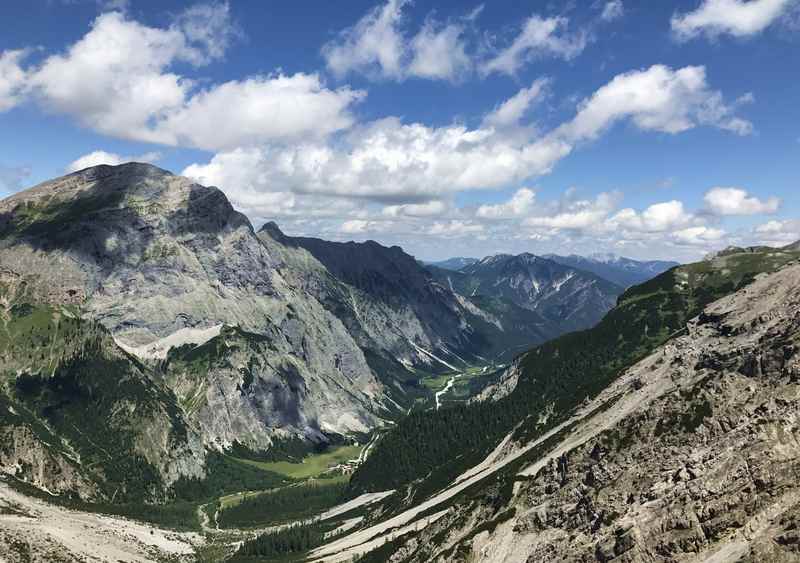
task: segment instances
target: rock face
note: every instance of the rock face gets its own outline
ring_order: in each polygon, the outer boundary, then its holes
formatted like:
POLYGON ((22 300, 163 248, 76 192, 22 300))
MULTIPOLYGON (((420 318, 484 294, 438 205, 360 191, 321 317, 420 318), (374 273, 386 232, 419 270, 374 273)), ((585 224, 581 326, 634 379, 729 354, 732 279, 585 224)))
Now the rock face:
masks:
MULTIPOLYGON (((106 479, 100 470, 89 475, 71 471, 88 458, 100 469, 106 446, 93 446, 92 432, 107 427, 115 449, 145 460, 154 481, 166 487, 183 477, 203 477, 206 452, 240 446, 261 452, 283 441, 325 442, 333 436, 361 435, 400 415, 428 392, 418 383, 421 375, 459 368, 547 338, 535 313, 521 307, 484 305, 452 292, 400 248, 287 237, 272 223, 256 232, 245 216, 235 211, 219 189, 201 186, 148 164, 93 167, 31 188, 0 202, 0 323, 10 338, 0 342, 5 380, 0 397, 8 404, 3 419, 15 429, 4 438, 0 462, 8 472, 29 476, 32 483, 55 490, 79 490, 102 499, 115 493, 88 484, 106 479), (35 440, 56 457, 31 468, 17 445, 35 440), (64 477, 60 484, 46 479, 55 463, 64 477), (80 421, 79 408, 91 409, 98 417, 80 421), (103 409, 93 406, 101 396, 103 409)), ((121 481, 137 472, 119 467, 121 481)))
POLYGON ((515 256, 502 254, 487 257, 456 272, 432 269, 439 280, 463 296, 486 296, 502 298, 537 314, 553 336, 569 331, 587 328, 595 324, 613 307, 624 288, 592 273, 569 266, 565 266, 549 259, 526 253, 515 256))
POLYGON ((1 202, 0 222, 2 266, 9 271, 30 276, 37 292, 52 304, 79 303, 83 316, 101 323, 129 351, 169 337, 226 325, 261 340, 253 350, 232 344, 230 331, 211 338, 205 349, 214 348, 222 358, 205 373, 192 372, 196 364, 184 364, 182 373, 175 374, 177 362, 169 357, 170 381, 203 380, 190 398, 178 390, 180 402, 192 401, 193 409, 187 414, 209 446, 227 447, 235 440, 254 448, 268 448, 274 437, 319 439, 326 433, 364 432, 378 424, 385 399, 382 385, 342 323, 317 301, 287 282, 281 273, 282 263, 259 239, 246 217, 235 211, 219 189, 203 187, 149 165, 132 164, 115 167, 98 166, 41 185, 1 202), (283 404, 295 415, 264 419, 265 408, 283 404), (238 392, 247 379, 252 379, 251 393, 238 392))
POLYGON ((464 500, 453 505, 446 515, 400 546, 390 561, 480 561, 491 562, 568 561, 660 562, 675 561, 797 561, 800 557, 797 528, 800 517, 800 492, 796 478, 800 465, 800 267, 796 262, 713 303, 687 325, 685 334, 675 337, 623 373, 612 385, 578 410, 560 430, 464 500))
POLYGON ((500 354, 514 344, 527 346, 544 341, 550 336, 540 328, 541 317, 508 303, 504 309, 493 303, 467 299, 451 290, 399 247, 384 247, 372 241, 339 243, 312 238, 285 236, 274 223, 268 223, 259 232, 261 240, 272 249, 281 244, 281 252, 294 275, 294 282, 307 290, 344 323, 363 348, 370 351, 370 358, 381 358, 382 365, 398 364, 404 372, 417 367, 427 370, 446 370, 472 363, 481 363, 500 354))
POLYGON ((616 284, 626 288, 646 281, 680 264, 676 262, 655 260, 640 261, 611 254, 590 255, 586 257, 577 255, 562 256, 553 254, 549 254, 544 257, 561 264, 593 273, 616 284))

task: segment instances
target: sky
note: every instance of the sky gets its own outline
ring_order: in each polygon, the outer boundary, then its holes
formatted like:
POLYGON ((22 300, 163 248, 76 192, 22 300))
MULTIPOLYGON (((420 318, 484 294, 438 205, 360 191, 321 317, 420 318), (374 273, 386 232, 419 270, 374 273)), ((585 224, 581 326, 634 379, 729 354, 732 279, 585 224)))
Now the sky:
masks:
POLYGON ((124 0, 35 0, 3 4, 0 20, 0 197, 87 166, 142 160, 223 190, 236 208, 248 215, 255 227, 274 220, 287 234, 398 245, 423 260, 504 253, 612 253, 631 257, 691 261, 730 245, 785 245, 800 238, 800 0, 690 0, 671 2, 620 0, 466 2, 462 1, 242 0, 199 2, 124 0))

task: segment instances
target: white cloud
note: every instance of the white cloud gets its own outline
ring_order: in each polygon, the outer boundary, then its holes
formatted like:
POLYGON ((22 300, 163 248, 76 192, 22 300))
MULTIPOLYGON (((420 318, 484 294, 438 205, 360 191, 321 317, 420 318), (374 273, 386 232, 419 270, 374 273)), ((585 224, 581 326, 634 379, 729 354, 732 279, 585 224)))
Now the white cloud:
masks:
POLYGON ((277 186, 303 193, 317 193, 413 203, 460 191, 483 188, 497 188, 533 175, 544 174, 570 150, 556 139, 544 139, 528 142, 506 137, 490 129, 470 129, 458 124, 436 128, 428 127, 418 123, 404 125, 398 118, 386 118, 354 129, 339 144, 305 143, 291 146, 236 150, 216 154, 208 164, 189 166, 184 173, 225 187, 230 176, 246 176, 248 183, 264 190, 270 190, 277 186), (230 170, 239 167, 243 160, 249 163, 246 172, 230 170))
POLYGON ((756 238, 759 243, 773 246, 781 246, 793 243, 800 240, 800 220, 794 219, 788 220, 772 220, 757 226, 753 231, 756 238))
POLYGON ((624 7, 621 0, 612 0, 607 2, 604 6, 600 17, 604 21, 609 22, 621 18, 624 14, 624 7))
POLYGON ((746 37, 754 35, 762 31, 779 18, 795 0, 704 0, 696 10, 683 14, 676 14, 672 17, 671 24, 673 34, 680 40, 688 40, 703 34, 713 38, 725 33, 738 37, 746 37))
POLYGON ((669 233, 669 236, 675 243, 693 246, 702 246, 706 247, 723 239, 726 234, 724 230, 705 226, 697 226, 682 229, 669 233))
POLYGON ((471 69, 472 63, 466 52, 466 43, 463 36, 465 28, 461 25, 452 23, 437 29, 436 23, 429 19, 411 42, 411 49, 414 54, 407 71, 411 75, 424 78, 435 79, 456 80, 464 75, 471 69))
POLYGON ((332 139, 311 140, 285 145, 267 145, 238 148, 217 153, 208 163, 190 165, 183 173, 228 190, 247 188, 257 192, 285 191, 377 200, 389 204, 415 204, 467 190, 504 188, 548 173, 557 162, 569 154, 578 142, 594 139, 615 122, 630 118, 638 128, 678 132, 704 123, 727 128, 727 122, 735 117, 730 108, 720 112, 712 119, 707 112, 709 107, 725 107, 720 93, 709 89, 702 68, 692 67, 676 70, 657 66, 618 76, 582 104, 573 120, 545 134, 540 134, 532 128, 507 127, 521 117, 539 91, 541 83, 525 89, 490 113, 481 126, 473 129, 459 123, 433 128, 419 123, 403 123, 399 118, 387 118, 356 126, 332 139))
POLYGON ((708 191, 703 199, 711 212, 720 215, 752 215, 777 213, 782 201, 776 197, 770 197, 764 201, 754 196, 750 196, 745 189, 731 187, 715 187, 708 191))
POLYGON ((0 113, 9 110, 18 104, 22 99, 22 94, 26 84, 27 78, 27 74, 20 65, 21 60, 26 56, 27 51, 23 50, 12 50, 0 52, 0 113))
POLYGON ((228 2, 218 3, 209 2, 191 6, 179 14, 173 26, 181 31, 188 44, 195 46, 189 58, 194 64, 206 64, 214 60, 222 59, 233 40, 242 34, 238 27, 232 23, 228 2))
POLYGON ((525 215, 531 211, 535 204, 535 192, 528 188, 521 188, 515 192, 511 198, 506 202, 492 205, 487 204, 479 206, 476 212, 476 217, 487 219, 505 219, 519 217, 525 215))
POLYGON ((688 248, 687 252, 707 251, 720 246, 728 234, 722 229, 706 225, 704 218, 686 210, 683 202, 676 200, 651 204, 641 211, 630 208, 614 211, 623 196, 619 193, 601 193, 593 200, 573 200, 569 189, 565 198, 554 210, 551 204, 542 205, 536 216, 526 218, 521 224, 533 240, 549 240, 558 235, 561 244, 573 245, 578 241, 619 249, 635 247, 644 249, 667 245, 688 248))
POLYGON ((469 221, 459 220, 454 219, 446 222, 436 222, 426 231, 428 235, 439 236, 445 238, 462 237, 462 236, 479 234, 484 232, 484 226, 480 224, 469 221))
POLYGON ((146 162, 151 163, 157 161, 161 158, 161 154, 157 152, 150 152, 135 156, 125 156, 100 150, 97 150, 80 157, 68 165, 65 170, 68 173, 103 164, 112 165, 117 165, 128 162, 146 162))
POLYGON ((704 67, 689 66, 674 70, 662 65, 655 65, 647 69, 620 74, 580 104, 578 113, 574 119, 560 128, 559 135, 574 141, 595 138, 607 128, 620 119, 630 118, 639 129, 659 131, 673 134, 685 131, 699 125, 710 125, 740 134, 747 134, 753 129, 750 123, 733 115, 734 108, 726 105, 720 92, 709 89, 704 67))
POLYGON ((173 145, 186 145, 211 150, 222 150, 268 142, 292 141, 320 138, 339 130, 349 128, 355 121, 348 108, 363 97, 365 93, 345 87, 335 90, 326 89, 317 75, 298 73, 291 76, 279 75, 252 78, 242 81, 233 81, 218 85, 196 94, 179 108, 167 113, 154 128, 153 135, 161 142, 173 145))
POLYGON ((365 220, 356 219, 343 222, 339 230, 342 233, 353 234, 366 232, 377 223, 365 220))
POLYGON ((429 202, 418 204, 410 204, 386 206, 382 209, 382 214, 389 217, 398 217, 402 216, 411 217, 429 217, 441 215, 448 210, 448 204, 438 200, 434 200, 429 202))
POLYGON ((389 0, 385 5, 374 8, 353 26, 343 31, 337 39, 328 43, 323 47, 322 52, 328 67, 335 75, 342 77, 352 72, 376 73, 383 76, 398 79, 403 76, 403 60, 405 56, 405 41, 399 28, 402 17, 402 9, 408 0, 389 0))
POLYGON ((494 57, 484 63, 481 68, 482 74, 487 75, 497 72, 513 75, 530 60, 541 57, 556 57, 568 60, 573 59, 581 53, 587 44, 587 34, 583 31, 572 33, 567 32, 568 20, 564 17, 543 18, 537 15, 532 15, 525 23, 521 31, 509 47, 502 50, 494 57))
POLYGON ((677 200, 653 204, 640 213, 630 208, 623 209, 610 219, 609 223, 615 227, 633 231, 655 233, 661 233, 690 226, 696 220, 693 215, 685 211, 683 203, 677 200))
POLYGON ((353 124, 350 107, 365 95, 346 87, 335 90, 327 89, 316 74, 257 76, 198 89, 196 83, 170 71, 171 67, 181 62, 200 65, 222 57, 235 32, 230 21, 227 4, 203 4, 189 9, 178 17, 175 24, 165 29, 147 27, 116 11, 99 15, 89 32, 64 53, 48 57, 38 68, 30 70, 28 83, 32 93, 47 110, 73 116, 84 126, 105 134, 133 140, 220 150, 259 143, 316 139, 353 124))
POLYGON ((467 52, 466 29, 463 23, 477 16, 478 10, 459 21, 441 24, 429 17, 413 37, 408 37, 402 28, 404 7, 409 4, 408 0, 388 0, 384 5, 375 7, 366 14, 353 26, 340 33, 338 37, 323 46, 322 53, 328 68, 339 79, 350 73, 357 72, 372 78, 381 78, 401 81, 411 77, 456 81, 471 70, 472 62, 467 52))
POLYGON ((593 200, 572 200, 568 191, 568 198, 561 204, 559 209, 552 213, 527 218, 523 221, 523 225, 529 227, 542 227, 551 229, 562 230, 592 231, 604 228, 604 223, 617 204, 621 197, 620 193, 601 193, 593 200))
POLYGON ((128 19, 118 11, 99 15, 88 33, 65 53, 48 57, 31 78, 31 82, 44 106, 55 112, 73 115, 84 125, 100 132, 151 141, 152 135, 147 125, 152 119, 161 116, 167 109, 181 106, 191 86, 191 82, 165 70, 172 62, 194 60, 199 56, 196 50, 188 45, 186 38, 179 30, 150 28, 128 19))
POLYGON ((550 82, 548 79, 541 78, 534 81, 530 87, 521 89, 518 93, 506 100, 486 116, 484 120, 484 126, 505 127, 517 125, 533 103, 540 99, 545 89, 550 82))

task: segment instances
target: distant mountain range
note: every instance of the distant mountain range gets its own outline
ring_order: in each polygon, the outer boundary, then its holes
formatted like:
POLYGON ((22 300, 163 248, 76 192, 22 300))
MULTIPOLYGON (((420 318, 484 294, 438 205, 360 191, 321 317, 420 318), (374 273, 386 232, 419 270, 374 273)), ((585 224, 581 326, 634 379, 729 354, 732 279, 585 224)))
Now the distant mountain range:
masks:
POLYGON ((460 294, 471 298, 484 297, 500 298, 537 313, 541 316, 554 335, 561 334, 566 331, 583 329, 594 325, 613 307, 624 288, 593 273, 561 264, 546 258, 526 253, 518 255, 501 254, 490 256, 456 271, 443 270, 430 265, 429 269, 440 282, 460 294))
POLYGON ((455 257, 446 260, 435 262, 425 262, 426 265, 432 266, 443 269, 456 271, 476 263, 480 260, 476 258, 460 257, 455 257))
POLYGON ((585 257, 577 255, 562 256, 554 254, 548 254, 544 257, 564 265, 588 271, 624 287, 629 287, 646 281, 680 264, 676 262, 655 260, 649 261, 640 261, 611 254, 596 254, 585 257))
MULTIPOLYGON (((569 255, 545 254, 539 257, 544 258, 568 267, 592 273, 623 288, 638 284, 648 280, 671 268, 678 266, 679 262, 656 260, 637 260, 610 254, 594 254, 583 256, 573 254, 569 255)), ((482 259, 463 257, 456 257, 436 262, 425 262, 426 266, 453 271, 464 271, 475 264, 484 263, 495 256, 490 256, 482 259)), ((498 257, 507 257, 511 255, 499 254, 498 257)), ((519 256, 531 256, 527 253, 519 256)))

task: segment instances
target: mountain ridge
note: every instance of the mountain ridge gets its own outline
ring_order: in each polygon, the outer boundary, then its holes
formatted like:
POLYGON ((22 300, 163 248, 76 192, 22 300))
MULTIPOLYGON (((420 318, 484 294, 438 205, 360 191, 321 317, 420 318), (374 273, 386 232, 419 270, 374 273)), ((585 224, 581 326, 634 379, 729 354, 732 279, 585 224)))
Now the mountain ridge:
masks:
POLYGON ((479 261, 456 272, 429 267, 435 277, 458 293, 467 297, 481 296, 500 297, 539 314, 554 327, 553 336, 567 331, 587 328, 598 322, 607 311, 613 306, 617 296, 623 292, 623 288, 590 272, 567 266, 530 253, 523 253, 518 255, 500 254, 485 257, 479 261))
POLYGON ((621 286, 626 287, 642 283, 671 268, 680 264, 673 261, 651 260, 640 261, 612 254, 582 256, 574 254, 563 256, 548 253, 545 257, 565 265, 591 272, 621 286))

